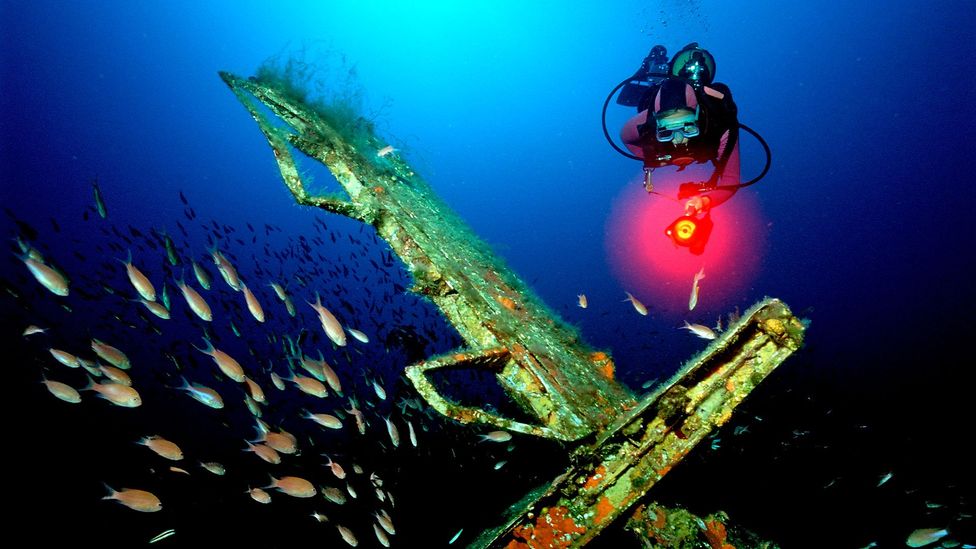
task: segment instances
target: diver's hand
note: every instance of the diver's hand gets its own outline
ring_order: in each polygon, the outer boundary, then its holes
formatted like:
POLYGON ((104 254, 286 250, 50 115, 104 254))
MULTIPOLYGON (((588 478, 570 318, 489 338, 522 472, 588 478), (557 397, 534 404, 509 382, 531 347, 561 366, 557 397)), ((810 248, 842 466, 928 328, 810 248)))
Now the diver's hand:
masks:
POLYGON ((707 211, 710 205, 710 199, 706 196, 694 196, 685 203, 685 214, 692 216, 698 215, 707 211))

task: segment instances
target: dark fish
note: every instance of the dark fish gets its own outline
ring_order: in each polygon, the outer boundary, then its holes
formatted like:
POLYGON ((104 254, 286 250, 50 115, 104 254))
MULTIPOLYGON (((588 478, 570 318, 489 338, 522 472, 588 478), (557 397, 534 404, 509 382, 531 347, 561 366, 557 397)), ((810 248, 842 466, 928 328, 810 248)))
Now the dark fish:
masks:
POLYGON ((107 211, 100 189, 98 185, 97 178, 95 178, 92 183, 93 191, 96 207, 98 213, 103 219, 107 217, 107 211))
POLYGON ((145 235, 139 231, 139 230, 134 227, 130 225, 129 227, 128 225, 129 230, 133 237, 140 238, 145 238, 145 235))
POLYGON ((60 232, 60 227, 55 218, 51 217, 50 220, 52 226, 55 232, 60 232))
POLYGON ((178 265, 180 261, 175 249, 175 246, 171 238, 165 233, 163 233, 163 239, 167 254, 168 262, 173 266, 178 265))
POLYGON ((183 193, 181 189, 179 192, 179 196, 183 204, 186 205, 188 204, 188 201, 186 197, 183 193))

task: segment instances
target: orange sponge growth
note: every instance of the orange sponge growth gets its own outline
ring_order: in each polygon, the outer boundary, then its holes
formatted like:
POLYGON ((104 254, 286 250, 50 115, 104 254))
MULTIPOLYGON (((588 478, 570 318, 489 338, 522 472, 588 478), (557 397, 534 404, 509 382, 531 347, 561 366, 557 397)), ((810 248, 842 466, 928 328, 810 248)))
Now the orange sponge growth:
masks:
POLYGON ((545 510, 538 517, 534 525, 525 525, 517 527, 513 532, 513 539, 506 545, 506 549, 560 549, 569 547, 573 539, 586 531, 585 527, 576 525, 573 519, 568 516, 568 510, 564 507, 553 507, 545 510))

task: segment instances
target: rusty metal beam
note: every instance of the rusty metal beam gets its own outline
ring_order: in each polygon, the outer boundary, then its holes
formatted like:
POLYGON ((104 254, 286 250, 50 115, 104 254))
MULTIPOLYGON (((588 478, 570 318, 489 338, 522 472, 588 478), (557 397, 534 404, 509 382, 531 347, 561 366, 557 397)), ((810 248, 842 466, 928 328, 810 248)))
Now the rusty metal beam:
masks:
MULTIPOLYGON (((443 415, 467 423, 481 423, 516 432, 577 443, 570 469, 549 484, 527 495, 498 527, 479 536, 472 547, 574 547, 584 545, 631 508, 659 480, 716 427, 724 423, 748 393, 801 344, 805 327, 779 300, 767 299, 757 304, 663 386, 640 401, 614 379, 613 358, 584 344, 576 331, 545 306, 434 194, 429 187, 397 154, 377 155, 385 146, 363 121, 336 120, 328 106, 312 107, 279 82, 243 79, 223 71, 220 75, 257 122, 270 145, 285 183, 299 204, 314 206, 371 224, 413 273, 413 291, 429 297, 462 336, 467 347, 408 366, 405 374, 428 403, 443 415), (446 368, 475 368, 492 370, 510 398, 522 407, 533 421, 516 421, 476 407, 458 405, 440 394, 428 374, 446 368), (310 194, 291 155, 292 147, 327 166, 346 194, 310 194), (258 105, 264 104, 282 124, 275 124, 258 105)), ((654 513, 669 513, 659 506, 654 513)))
POLYGON ((253 116, 271 146, 284 182, 300 204, 315 206, 372 224, 411 271, 416 282, 413 290, 430 298, 457 330, 469 348, 408 367, 407 375, 424 398, 439 412, 460 421, 486 423, 502 429, 567 441, 577 440, 605 427, 623 410, 637 403, 630 391, 613 379, 613 360, 581 343, 578 333, 543 304, 431 190, 428 185, 396 154, 380 156, 376 153, 386 145, 363 125, 341 132, 327 109, 314 109, 273 82, 244 79, 224 72, 219 74, 253 116), (469 367, 491 367, 509 396, 536 420, 528 424, 478 409, 460 406, 440 395, 427 376, 433 369, 469 367), (347 195, 310 195, 292 156, 289 145, 327 166, 347 195), (260 101, 285 125, 273 123, 258 106, 260 101))
POLYGON ((471 547, 579 547, 596 537, 606 526, 625 513, 714 429, 727 421, 735 408, 765 377, 802 344, 805 325, 779 300, 767 299, 755 305, 696 358, 689 362, 665 384, 642 400, 637 407, 623 414, 592 442, 577 449, 572 456, 570 468, 537 496, 512 508, 506 521, 493 531, 485 532, 471 547))

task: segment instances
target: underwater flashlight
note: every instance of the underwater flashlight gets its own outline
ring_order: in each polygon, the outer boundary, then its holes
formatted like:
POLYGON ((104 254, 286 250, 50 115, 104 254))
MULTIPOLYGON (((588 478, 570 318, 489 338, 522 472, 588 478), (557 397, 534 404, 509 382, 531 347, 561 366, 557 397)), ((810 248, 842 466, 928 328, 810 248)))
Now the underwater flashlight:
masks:
POLYGON ((665 235, 672 239, 675 244, 680 246, 687 247, 692 254, 699 255, 703 252, 713 227, 713 223, 709 214, 706 213, 703 217, 699 218, 688 215, 683 215, 677 219, 665 229, 665 235))

